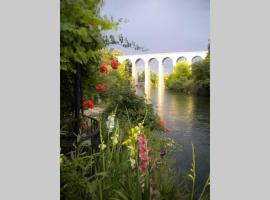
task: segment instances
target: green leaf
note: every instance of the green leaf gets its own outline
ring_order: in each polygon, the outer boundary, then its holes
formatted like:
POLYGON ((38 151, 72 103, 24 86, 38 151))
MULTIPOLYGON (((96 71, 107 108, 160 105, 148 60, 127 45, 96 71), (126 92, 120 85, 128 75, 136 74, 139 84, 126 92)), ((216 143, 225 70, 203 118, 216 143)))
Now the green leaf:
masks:
POLYGON ((116 193, 121 197, 122 197, 123 200, 128 200, 128 196, 127 198, 122 192, 118 190, 114 190, 115 194, 116 193))
POLYGON ((90 42, 91 40, 89 36, 89 33, 87 28, 83 27, 79 29, 78 32, 79 36, 81 36, 82 40, 85 42, 90 42))

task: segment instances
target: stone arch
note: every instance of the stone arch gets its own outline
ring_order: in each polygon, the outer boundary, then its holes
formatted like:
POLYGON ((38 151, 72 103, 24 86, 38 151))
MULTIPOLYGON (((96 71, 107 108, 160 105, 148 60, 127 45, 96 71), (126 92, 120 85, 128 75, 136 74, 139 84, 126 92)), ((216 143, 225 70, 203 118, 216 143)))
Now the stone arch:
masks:
POLYGON ((145 78, 145 71, 146 61, 145 63, 144 59, 140 58, 137 58, 135 61, 135 66, 134 66, 136 70, 136 75, 138 78, 137 77, 138 82, 144 82, 145 78))
POLYGON ((159 71, 158 66, 159 68, 159 62, 157 58, 153 57, 154 58, 150 58, 148 61, 148 64, 150 68, 150 70, 151 70, 156 74, 158 74, 158 69, 159 71))
POLYGON ((202 60, 204 59, 200 56, 195 56, 191 59, 191 63, 194 63, 202 60))
POLYGON ((185 56, 181 56, 176 59, 176 63, 181 62, 187 62, 188 61, 186 57, 185 56))
POLYGON ((174 65, 173 67, 174 62, 173 64, 173 59, 168 56, 166 57, 164 57, 161 62, 162 66, 163 66, 163 70, 164 74, 168 74, 172 73, 174 65))

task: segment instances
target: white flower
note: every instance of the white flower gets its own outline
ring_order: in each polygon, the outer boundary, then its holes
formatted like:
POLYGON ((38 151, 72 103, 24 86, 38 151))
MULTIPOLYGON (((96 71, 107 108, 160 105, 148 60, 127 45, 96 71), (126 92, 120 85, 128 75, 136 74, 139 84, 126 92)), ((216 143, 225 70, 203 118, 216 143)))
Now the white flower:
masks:
POLYGON ((127 146, 129 151, 130 156, 135 156, 136 152, 136 151, 135 147, 131 144, 127 146))
POLYGON ((107 147, 106 146, 104 143, 101 143, 99 146, 100 149, 103 150, 107 147))
POLYGON ((115 115, 109 115, 107 121, 106 120, 106 125, 109 130, 109 132, 113 132, 112 131, 115 125, 115 115))
POLYGON ((116 134, 115 135, 111 137, 112 141, 113 146, 114 145, 118 144, 118 140, 119 136, 120 135, 116 134))
POLYGON ((135 163, 136 163, 135 159, 131 158, 129 160, 131 164, 131 167, 134 168, 135 168, 135 163))

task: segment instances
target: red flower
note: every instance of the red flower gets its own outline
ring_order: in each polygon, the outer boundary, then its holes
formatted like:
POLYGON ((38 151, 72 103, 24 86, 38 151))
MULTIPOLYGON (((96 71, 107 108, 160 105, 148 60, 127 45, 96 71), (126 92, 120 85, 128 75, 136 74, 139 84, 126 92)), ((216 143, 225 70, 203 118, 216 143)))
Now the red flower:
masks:
POLYGON ((94 108, 94 104, 93 101, 89 100, 88 103, 88 105, 91 109, 94 108))
POLYGON ((162 127, 164 127, 165 123, 163 120, 159 120, 158 122, 157 120, 157 124, 161 126, 162 127))
POLYGON ((88 101, 90 100, 84 100, 82 103, 83 106, 87 106, 88 105, 88 101))
POLYGON ((92 109, 93 107, 94 109, 94 104, 92 100, 84 100, 82 103, 83 106, 87 106, 92 109))
POLYGON ((116 60, 112 60, 111 62, 111 66, 113 69, 117 69, 119 65, 119 62, 116 60))
POLYGON ((164 127, 163 131, 165 132, 163 133, 167 133, 169 130, 169 129, 164 127))
POLYGON ((106 66, 102 65, 100 67, 100 72, 104 73, 108 73, 108 68, 106 66))
POLYGON ((102 84, 98 84, 95 86, 97 90, 101 91, 105 91, 109 89, 108 88, 106 85, 102 84))

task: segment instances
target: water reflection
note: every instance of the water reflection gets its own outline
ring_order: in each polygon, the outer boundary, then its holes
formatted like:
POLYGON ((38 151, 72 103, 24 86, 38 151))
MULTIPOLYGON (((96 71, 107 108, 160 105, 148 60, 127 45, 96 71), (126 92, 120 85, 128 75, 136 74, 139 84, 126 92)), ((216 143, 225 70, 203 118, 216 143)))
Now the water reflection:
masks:
POLYGON ((159 115, 164 121, 169 130, 168 136, 173 138, 178 143, 182 146, 181 151, 175 153, 177 167, 182 175, 186 174, 190 168, 192 159, 191 148, 191 142, 195 145, 198 182, 199 184, 208 176, 210 168, 209 164, 210 160, 210 105, 209 98, 197 97, 189 95, 185 95, 174 92, 170 92, 160 85, 158 88, 137 88, 137 90, 139 95, 145 95, 152 104, 159 115))
POLYGON ((158 114, 161 118, 162 120, 164 117, 164 111, 163 107, 164 103, 164 95, 165 89, 163 85, 159 85, 158 90, 158 104, 157 106, 158 110, 157 112, 158 114))

